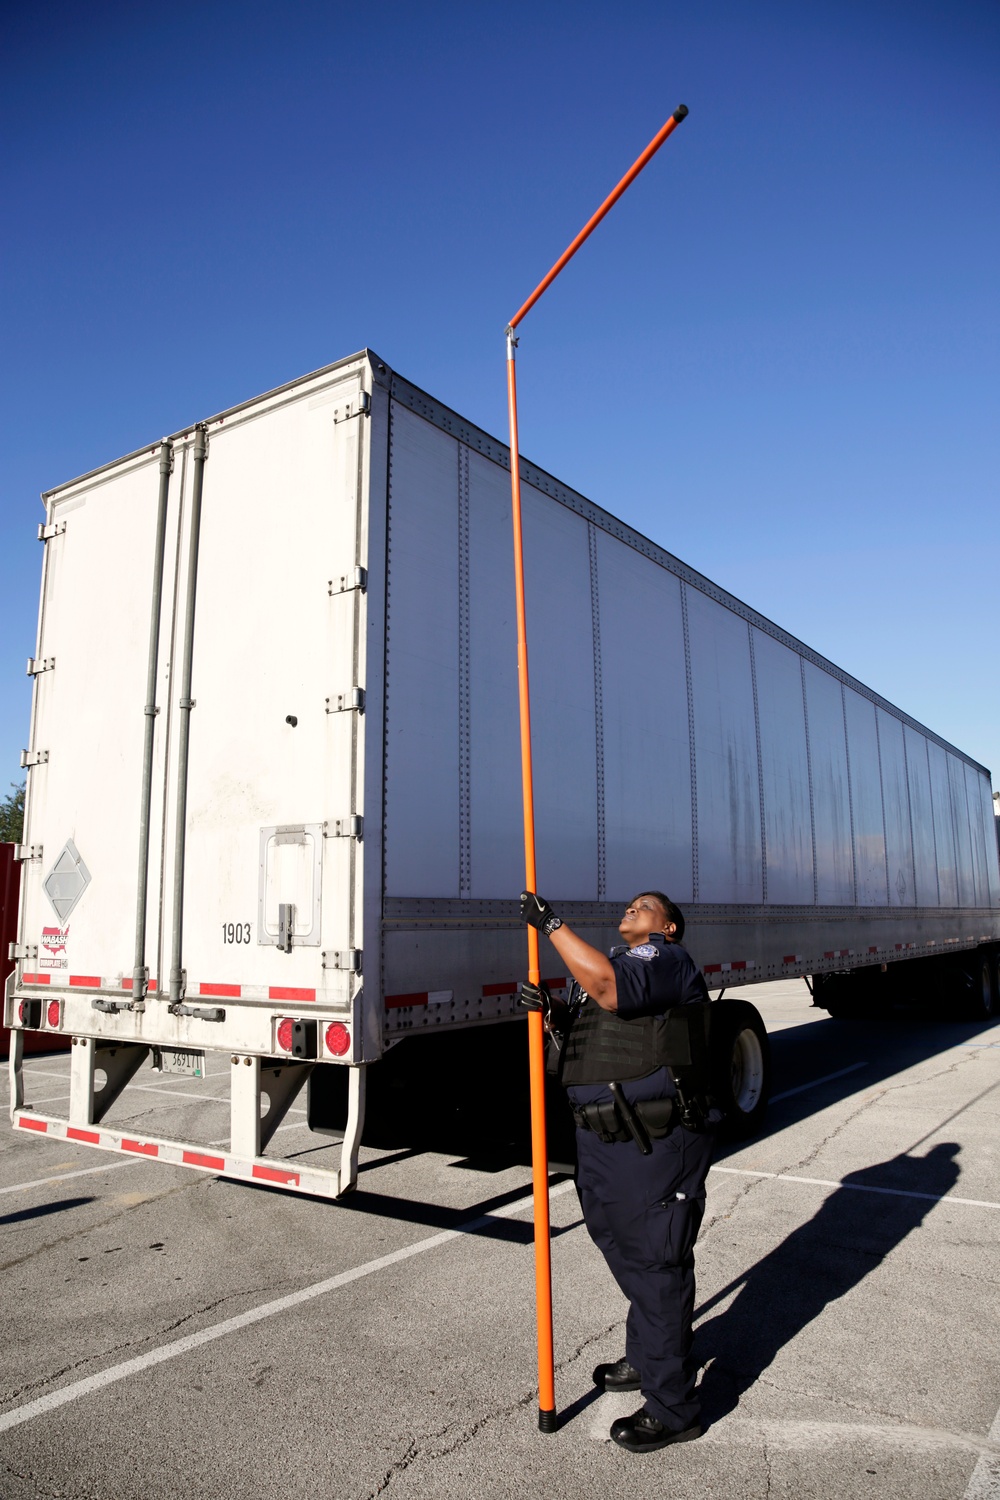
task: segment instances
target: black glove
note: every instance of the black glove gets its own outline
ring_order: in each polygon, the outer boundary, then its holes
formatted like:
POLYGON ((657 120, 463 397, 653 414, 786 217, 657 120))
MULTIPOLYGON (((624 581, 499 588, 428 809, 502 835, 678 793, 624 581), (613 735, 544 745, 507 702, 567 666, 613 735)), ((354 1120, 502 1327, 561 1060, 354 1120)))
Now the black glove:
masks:
POLYGON ((532 892, 523 892, 521 896, 520 914, 523 921, 539 930, 544 936, 550 936, 552 932, 563 925, 561 920, 554 912, 548 902, 532 892))
POLYGON ((545 1022, 549 1021, 551 1015, 552 1001, 550 993, 544 984, 534 985, 529 981, 525 981, 520 984, 519 991, 519 1003, 530 1011, 540 1011, 545 1022))

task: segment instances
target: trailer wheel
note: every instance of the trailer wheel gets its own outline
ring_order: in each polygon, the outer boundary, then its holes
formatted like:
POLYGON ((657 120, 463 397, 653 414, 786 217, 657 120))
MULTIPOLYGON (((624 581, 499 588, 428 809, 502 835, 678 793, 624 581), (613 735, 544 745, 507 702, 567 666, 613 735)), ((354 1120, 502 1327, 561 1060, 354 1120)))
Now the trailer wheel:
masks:
POLYGON ((976 1022, 985 1023, 995 1018, 997 1006, 996 979, 994 961, 990 954, 976 954, 968 968, 969 989, 965 1008, 968 1019, 976 1022))
POLYGON ((719 1000, 712 1005, 711 1049, 714 1095, 725 1116, 724 1130, 727 1135, 742 1139, 754 1134, 763 1122, 768 1100, 770 1064, 767 1035, 761 1016, 749 1002, 719 1000))

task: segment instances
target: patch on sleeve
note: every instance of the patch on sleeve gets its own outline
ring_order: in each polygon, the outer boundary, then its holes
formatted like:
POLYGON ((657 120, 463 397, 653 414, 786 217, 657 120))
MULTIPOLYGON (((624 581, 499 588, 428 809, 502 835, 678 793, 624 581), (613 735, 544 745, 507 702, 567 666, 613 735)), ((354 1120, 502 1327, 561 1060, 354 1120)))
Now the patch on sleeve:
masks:
POLYGON ((648 960, 655 958, 657 955, 657 950, 655 946, 651 944, 643 944, 628 949, 628 956, 633 956, 648 960))

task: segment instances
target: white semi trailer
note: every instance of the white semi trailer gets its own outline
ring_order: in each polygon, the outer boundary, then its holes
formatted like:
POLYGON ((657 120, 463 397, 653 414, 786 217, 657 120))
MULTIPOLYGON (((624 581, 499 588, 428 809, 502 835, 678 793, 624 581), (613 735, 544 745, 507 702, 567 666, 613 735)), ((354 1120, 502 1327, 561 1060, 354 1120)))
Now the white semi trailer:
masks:
MULTIPOLYGON (((526 942, 517 915, 522 863, 508 448, 407 382, 366 350, 48 492, 30 739, 21 908, 4 1016, 11 1027, 14 1128, 333 1197, 355 1182, 366 1067, 413 1033, 488 1025, 514 1017, 526 942), (229 1059, 232 1122, 226 1147, 150 1138, 111 1124, 107 1114, 143 1063, 200 1073, 209 1052, 229 1059), (267 1152, 291 1099, 346 1066, 350 1105, 339 1170, 325 1170, 267 1152), (69 1118, 26 1107, 21 1066, 24 1031, 57 1031, 73 1038, 69 1118)), ((667 552, 547 474, 522 464, 540 890, 595 944, 613 944, 622 903, 643 887, 665 888, 688 914, 687 943, 712 988, 813 975, 820 1003, 846 1010, 913 967, 984 1017, 995 1007, 1000 881, 988 771, 667 552)), ((716 1034, 732 1114, 753 1124, 766 1102, 766 1045, 754 1007, 722 1001, 716 1034)))

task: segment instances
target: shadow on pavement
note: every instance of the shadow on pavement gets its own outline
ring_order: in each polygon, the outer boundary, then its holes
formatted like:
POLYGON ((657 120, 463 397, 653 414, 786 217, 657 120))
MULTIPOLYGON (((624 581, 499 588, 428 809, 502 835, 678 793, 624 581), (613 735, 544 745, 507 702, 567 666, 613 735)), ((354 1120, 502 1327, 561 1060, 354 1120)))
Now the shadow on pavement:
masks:
POLYGON ((14 1212, 0 1217, 0 1227, 47 1216, 91 1203, 95 1201, 92 1195, 83 1197, 69 1198, 51 1202, 14 1212))
MULTIPOLYGON (((364 1144, 384 1150, 439 1153, 459 1158, 452 1167, 490 1173, 530 1164, 530 1120, 526 1028, 522 1020, 458 1032, 415 1036, 400 1043, 369 1069, 364 1144)), ((805 1091, 771 1105, 758 1139, 779 1132, 823 1108, 884 1083, 909 1068, 966 1041, 974 1041, 981 1028, 972 1023, 936 1021, 908 1011, 869 1021, 835 1020, 804 1008, 803 1023, 771 1034, 772 1095, 805 1085, 805 1091), (836 1079, 827 1076, 848 1068, 855 1069, 836 1079)), ((346 1121, 346 1075, 343 1069, 317 1068, 310 1083, 310 1124, 338 1139, 346 1121)), ((547 1082, 548 1153, 552 1170, 572 1172, 576 1167, 573 1124, 562 1088, 551 1078, 547 1082)), ((745 1143, 720 1141, 715 1158, 722 1161, 745 1143)), ((733 993, 752 1000, 752 986, 733 993)))
MULTIPOLYGON (((900 1009, 893 1014, 865 1020, 836 1020, 816 1011, 800 1025, 785 1028, 769 1035, 772 1096, 806 1085, 802 1092, 771 1104, 757 1139, 764 1139, 837 1102, 885 1084, 904 1071, 964 1043, 975 1043, 983 1028, 975 1023, 936 1020, 915 1009, 900 1009), (828 1076, 850 1068, 841 1078, 828 1076)), ((714 1158, 721 1161, 745 1143, 722 1140, 714 1158)), ((746 988, 739 996, 752 999, 752 992, 746 988)))
POLYGON ((706 1423, 716 1421, 736 1408, 742 1395, 772 1363, 778 1353, 829 1306, 854 1288, 923 1221, 937 1199, 952 1191, 961 1174, 955 1157, 960 1148, 955 1142, 939 1143, 921 1157, 904 1154, 848 1175, 814 1215, 739 1278, 698 1308, 698 1319, 740 1288, 729 1308, 697 1326, 694 1354, 699 1364, 710 1363, 700 1387, 706 1423), (885 1196, 865 1189, 890 1189, 923 1196, 885 1196))

